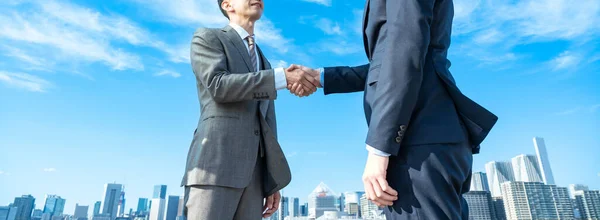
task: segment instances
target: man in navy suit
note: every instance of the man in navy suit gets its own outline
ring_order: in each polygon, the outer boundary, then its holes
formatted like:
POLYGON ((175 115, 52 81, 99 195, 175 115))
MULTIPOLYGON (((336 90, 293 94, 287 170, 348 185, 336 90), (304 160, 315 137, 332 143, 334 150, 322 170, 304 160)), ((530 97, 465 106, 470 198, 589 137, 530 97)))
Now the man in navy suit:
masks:
MULTIPOLYGON (((364 45, 369 64, 355 67, 341 66, 316 69, 293 65, 289 69, 300 68, 319 79, 325 94, 344 93, 364 91, 364 110, 369 128, 366 138, 366 147, 369 152, 363 176, 363 181, 368 198, 380 206, 385 206, 386 219, 468 219, 468 207, 462 195, 469 191, 472 168, 472 155, 479 152, 479 146, 496 122, 497 117, 461 93, 449 71, 450 64, 447 54, 450 43, 453 14, 453 0, 367 0, 364 13, 363 34, 364 45)), ((300 96, 308 95, 299 84, 289 84, 290 90, 300 96)))

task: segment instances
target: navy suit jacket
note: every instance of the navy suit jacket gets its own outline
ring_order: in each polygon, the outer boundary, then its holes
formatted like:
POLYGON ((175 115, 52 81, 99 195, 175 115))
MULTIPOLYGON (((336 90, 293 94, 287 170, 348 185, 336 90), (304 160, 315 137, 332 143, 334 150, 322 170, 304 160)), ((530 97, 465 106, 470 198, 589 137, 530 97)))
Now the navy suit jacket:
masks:
POLYGON ((450 43, 453 14, 453 0, 367 0, 365 8, 363 26, 363 36, 365 51, 370 64, 355 67, 341 66, 324 68, 324 94, 364 91, 364 110, 369 128, 366 140, 367 144, 379 150, 396 156, 403 145, 410 145, 469 142, 475 154, 479 152, 479 146, 499 118, 461 93, 449 71, 450 63, 447 59, 447 53, 450 43))

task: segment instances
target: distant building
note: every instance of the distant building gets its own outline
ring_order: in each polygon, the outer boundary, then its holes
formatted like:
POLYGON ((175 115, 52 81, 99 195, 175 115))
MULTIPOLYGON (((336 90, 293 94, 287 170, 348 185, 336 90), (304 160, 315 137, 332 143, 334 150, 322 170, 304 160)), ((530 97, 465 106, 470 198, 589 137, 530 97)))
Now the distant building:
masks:
POLYGON ((504 203, 502 197, 493 197, 492 199, 494 207, 494 213, 496 216, 495 220, 507 220, 506 214, 504 207, 504 203))
POLYGON ((100 214, 101 208, 101 204, 103 204, 99 201, 96 201, 94 205, 93 216, 96 216, 100 214))
POLYGON ((486 163, 485 167, 489 185, 490 190, 493 197, 502 197, 502 184, 506 182, 515 180, 513 170, 511 163, 506 162, 494 161, 486 163))
POLYGON ((306 203, 300 206, 300 217, 307 217, 308 215, 308 204, 306 203))
POLYGON ((553 174, 550 163, 544 139, 540 137, 535 137, 533 138, 534 146, 535 148, 538 161, 538 165, 540 169, 541 176, 544 183, 549 185, 553 185, 555 184, 553 174))
POLYGON ((472 174, 471 185, 471 191, 490 191, 489 187, 488 180, 486 173, 482 172, 476 172, 472 174))
POLYGON ((366 194, 363 194, 361 198, 360 197, 361 210, 362 218, 367 219, 380 219, 384 216, 383 213, 383 208, 381 208, 376 205, 367 198, 366 194))
POLYGON ((300 209, 299 198, 295 197, 293 198, 291 198, 290 211, 290 216, 295 217, 299 217, 300 215, 300 209))
POLYGON ((283 220, 285 217, 289 216, 289 198, 284 196, 282 196, 280 202, 278 212, 279 212, 277 216, 279 218, 277 219, 283 220))
POLYGON ((76 205, 73 217, 77 220, 83 220, 87 219, 88 215, 88 212, 89 206, 81 206, 78 204, 76 204, 76 205))
POLYGON ((15 220, 17 215, 18 207, 12 206, 0 206, 0 220, 15 220))
POLYGON ((42 216, 47 218, 48 220, 53 218, 55 216, 62 216, 64 209, 66 200, 56 195, 46 195, 44 208, 43 210, 43 214, 42 216))
POLYGON ((312 218, 318 218, 323 215, 325 211, 338 211, 336 204, 337 197, 335 193, 326 185, 322 181, 312 192, 309 196, 308 201, 308 216, 312 218))
POLYGON ((503 190, 503 198, 507 219, 551 219, 555 220, 574 219, 573 208, 569 197, 567 188, 557 187, 554 185, 546 185, 542 183, 534 182, 507 182, 502 184, 503 190))
POLYGON ((177 215, 177 220, 184 220, 184 216, 182 215, 184 215, 183 211, 185 207, 185 203, 184 196, 181 196, 179 200, 177 215))
POLYGON ((571 198, 574 199, 575 199, 575 195, 576 191, 582 191, 589 190, 589 187, 587 185, 579 184, 570 184, 569 187, 569 193, 571 198))
POLYGON ((41 209, 34 209, 32 216, 32 220, 34 219, 38 220, 42 220, 41 219, 43 212, 41 209))
POLYGON ((105 184, 104 189, 104 198, 102 204, 101 211, 104 216, 108 216, 111 220, 115 219, 117 217, 120 199, 121 198, 122 186, 121 184, 112 184, 108 183, 110 184, 105 184))
POLYGON ((154 188, 153 199, 159 198, 162 199, 166 199, 167 186, 165 185, 155 185, 154 188))
POLYGON ((165 199, 157 198, 151 200, 153 205, 152 206, 150 209, 149 220, 164 220, 165 212, 165 199))
POLYGON ((493 201, 491 195, 490 191, 471 191, 463 195, 468 204, 469 214, 469 220, 495 220, 496 218, 495 210, 493 201))
POLYGON ((33 196, 29 195, 24 195, 20 197, 16 197, 14 201, 13 206, 18 208, 15 216, 15 220, 30 220, 32 215, 32 212, 35 206, 35 199, 33 196))
POLYGON ((528 155, 522 154, 513 158, 512 161, 513 172, 515 177, 515 181, 530 182, 543 182, 540 167, 539 168, 537 157, 533 155, 528 155))
POLYGON ((176 220, 179 208, 180 197, 178 196, 169 196, 168 199, 167 203, 166 216, 166 220, 176 220))
POLYGON ((580 213, 582 219, 589 220, 596 220, 600 219, 600 190, 581 190, 575 192, 575 205, 578 209, 580 213))

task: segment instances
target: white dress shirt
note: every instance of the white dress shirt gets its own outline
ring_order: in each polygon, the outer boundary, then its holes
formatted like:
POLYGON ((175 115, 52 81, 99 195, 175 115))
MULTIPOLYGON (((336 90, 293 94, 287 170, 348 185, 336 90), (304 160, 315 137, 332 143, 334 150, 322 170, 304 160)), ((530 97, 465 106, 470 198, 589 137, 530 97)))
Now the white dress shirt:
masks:
MULTIPOLYGON (((277 90, 283 89, 287 88, 287 80, 286 80, 284 68, 275 68, 274 70, 275 82, 275 86, 277 90)), ((248 42, 246 39, 249 35, 249 34, 245 29, 238 25, 233 23, 228 24, 236 31, 241 38, 249 53, 248 42)), ((260 70, 261 57, 260 57, 258 53, 256 36, 254 36, 255 47, 256 63, 256 70, 260 70)))

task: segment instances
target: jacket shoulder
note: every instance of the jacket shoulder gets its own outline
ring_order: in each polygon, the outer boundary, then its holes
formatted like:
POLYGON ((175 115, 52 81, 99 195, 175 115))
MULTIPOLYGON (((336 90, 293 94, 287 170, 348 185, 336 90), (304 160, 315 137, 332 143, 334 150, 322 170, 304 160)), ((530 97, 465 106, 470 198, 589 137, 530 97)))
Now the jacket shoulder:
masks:
POLYGON ((194 37, 198 37, 203 39, 209 41, 215 40, 219 38, 218 35, 222 32, 221 29, 213 28, 208 28, 203 27, 196 29, 196 31, 194 33, 194 37))

